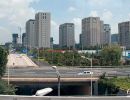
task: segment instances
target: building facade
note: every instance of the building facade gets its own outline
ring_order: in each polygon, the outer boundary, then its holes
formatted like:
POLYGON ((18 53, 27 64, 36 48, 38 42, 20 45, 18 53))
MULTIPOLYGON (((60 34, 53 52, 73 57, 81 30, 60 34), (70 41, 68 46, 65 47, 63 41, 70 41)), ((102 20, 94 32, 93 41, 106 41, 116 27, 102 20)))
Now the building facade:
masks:
POLYGON ((119 44, 122 46, 125 46, 126 48, 130 48, 130 21, 126 21, 128 22, 123 22, 118 24, 119 40, 119 44))
POLYGON ((75 35, 74 24, 72 23, 63 23, 65 24, 61 24, 59 27, 59 45, 61 48, 66 47, 68 47, 70 49, 71 48, 75 48, 75 35))
POLYGON ((111 43, 114 44, 118 44, 119 42, 119 34, 112 34, 111 37, 111 43))
POLYGON ((53 37, 51 37, 50 40, 50 48, 53 49, 53 37))
POLYGON ((27 46, 27 35, 28 34, 24 33, 22 35, 22 46, 25 46, 23 47, 27 46))
POLYGON ((82 45, 83 43, 82 44, 83 39, 83 35, 81 33, 79 36, 79 44, 82 45))
POLYGON ((105 44, 110 45, 111 43, 111 28, 109 24, 104 24, 104 32, 101 38, 101 44, 105 44))
POLYGON ((12 34, 12 41, 13 45, 19 44, 18 43, 18 38, 19 38, 17 33, 13 33, 15 34, 12 34))
POLYGON ((50 13, 46 13, 40 12, 36 14, 35 17, 35 22, 36 20, 35 27, 36 41, 36 47, 39 48, 50 48, 50 40, 51 26, 51 17, 50 13))
POLYGON ((90 17, 82 19, 82 33, 83 41, 82 41, 83 43, 83 47, 87 47, 92 46, 101 45, 101 38, 104 32, 103 25, 103 21, 101 21, 99 17, 90 17))
POLYGON ((35 20, 31 19, 27 21, 26 24, 26 28, 27 40, 27 44, 28 48, 34 48, 36 44, 36 40, 35 36, 36 38, 35 34, 36 36, 35 29, 35 20))

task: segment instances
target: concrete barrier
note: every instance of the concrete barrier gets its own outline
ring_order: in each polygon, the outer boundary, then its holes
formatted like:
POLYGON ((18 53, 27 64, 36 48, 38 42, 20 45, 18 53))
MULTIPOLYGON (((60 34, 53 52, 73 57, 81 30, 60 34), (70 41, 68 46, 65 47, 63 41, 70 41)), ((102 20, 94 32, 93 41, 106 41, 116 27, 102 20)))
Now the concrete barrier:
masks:
POLYGON ((72 97, 69 96, 67 97, 68 96, 64 97, 60 96, 62 97, 52 96, 46 96, 42 97, 28 96, 14 96, 0 95, 0 100, 130 100, 130 95, 129 97, 127 96, 120 96, 122 97, 118 96, 114 97, 116 96, 111 96, 99 97, 101 96, 97 97, 72 97))

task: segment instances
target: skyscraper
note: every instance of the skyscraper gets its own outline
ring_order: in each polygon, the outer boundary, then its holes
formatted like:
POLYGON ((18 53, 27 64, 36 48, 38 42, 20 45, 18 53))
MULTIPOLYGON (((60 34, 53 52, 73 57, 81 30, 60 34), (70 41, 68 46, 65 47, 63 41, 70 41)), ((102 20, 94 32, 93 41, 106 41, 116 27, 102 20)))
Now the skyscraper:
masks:
POLYGON ((82 19, 82 30, 83 42, 83 46, 86 47, 100 45, 101 43, 101 38, 104 31, 103 30, 103 21, 101 21, 99 17, 90 17, 82 19))
POLYGON ((108 46, 111 42, 111 29, 109 24, 104 24, 104 32, 101 37, 101 44, 108 44, 108 46))
POLYGON ((30 21, 29 19, 26 23, 26 28, 27 40, 27 44, 28 48, 30 48, 35 47, 36 43, 36 39, 35 26, 35 20, 30 19, 30 21))
POLYGON ((22 35, 22 46, 27 46, 27 35, 28 34, 24 33, 22 35))
POLYGON ((72 23, 63 23, 65 24, 61 24, 59 27, 59 43, 60 47, 64 47, 75 48, 75 37, 74 24, 72 23))
POLYGON ((119 42, 119 34, 112 34, 111 37, 111 43, 114 44, 118 44, 119 42))
POLYGON ((79 36, 79 43, 82 47, 83 42, 82 44, 83 40, 83 35, 81 33, 79 36))
POLYGON ((36 40, 36 47, 41 48, 50 48, 50 39, 51 27, 50 29, 51 25, 51 21, 50 23, 51 17, 50 13, 46 13, 40 12, 36 14, 35 17, 36 22, 35 25, 36 40))
POLYGON ((16 33, 12 34, 12 41, 13 45, 19 44, 18 43, 18 35, 19 34, 16 33))
POLYGON ((119 40, 119 42, 121 46, 125 46, 126 48, 130 48, 130 21, 126 21, 128 22, 123 22, 118 24, 119 40))

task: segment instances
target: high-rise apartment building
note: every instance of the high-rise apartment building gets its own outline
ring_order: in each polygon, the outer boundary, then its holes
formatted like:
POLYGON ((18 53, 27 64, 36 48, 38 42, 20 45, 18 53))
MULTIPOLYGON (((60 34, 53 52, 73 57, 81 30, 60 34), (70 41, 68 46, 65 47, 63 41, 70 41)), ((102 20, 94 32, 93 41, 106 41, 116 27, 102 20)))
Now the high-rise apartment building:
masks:
POLYGON ((83 47, 87 47, 92 46, 101 45, 101 38, 104 32, 103 25, 103 21, 101 21, 99 17, 90 17, 82 19, 82 33, 83 41, 82 41, 83 43, 83 47))
POLYGON ((22 35, 22 46, 27 46, 27 35, 28 34, 24 33, 22 35))
POLYGON ((18 35, 19 34, 16 33, 12 34, 12 41, 13 45, 19 44, 18 43, 18 35))
POLYGON ((61 24, 59 27, 59 44, 62 49, 62 47, 75 48, 75 35, 74 24, 72 23, 63 23, 65 24, 61 24))
POLYGON ((111 44, 111 29, 109 24, 104 24, 104 32, 101 36, 101 44, 109 44, 107 45, 111 44))
POLYGON ((35 26, 35 20, 30 19, 30 21, 29 19, 26 23, 26 28, 27 40, 27 44, 28 48, 34 48, 36 44, 36 39, 35 26))
POLYGON ((123 22, 118 24, 119 40, 119 42, 121 46, 125 46, 126 48, 130 48, 130 21, 126 21, 128 22, 123 22))
POLYGON ((51 26, 51 17, 50 13, 46 13, 40 12, 36 14, 35 17, 35 22, 36 20, 35 27, 36 41, 36 47, 41 48, 50 48, 50 40, 51 26))
POLYGON ((50 40, 50 48, 53 49, 53 37, 51 37, 50 40))
POLYGON ((82 47, 83 42, 82 44, 83 39, 83 35, 81 33, 79 36, 79 43, 82 47))
POLYGON ((111 43, 114 44, 118 44, 119 42, 119 34, 112 34, 111 37, 111 43))

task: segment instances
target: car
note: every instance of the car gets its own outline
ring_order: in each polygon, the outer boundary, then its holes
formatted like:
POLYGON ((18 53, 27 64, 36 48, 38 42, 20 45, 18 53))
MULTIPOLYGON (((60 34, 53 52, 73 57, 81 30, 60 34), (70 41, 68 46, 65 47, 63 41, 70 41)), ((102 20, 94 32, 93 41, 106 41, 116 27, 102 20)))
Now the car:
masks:
POLYGON ((80 75, 90 75, 94 73, 90 71, 84 71, 77 74, 80 75))

